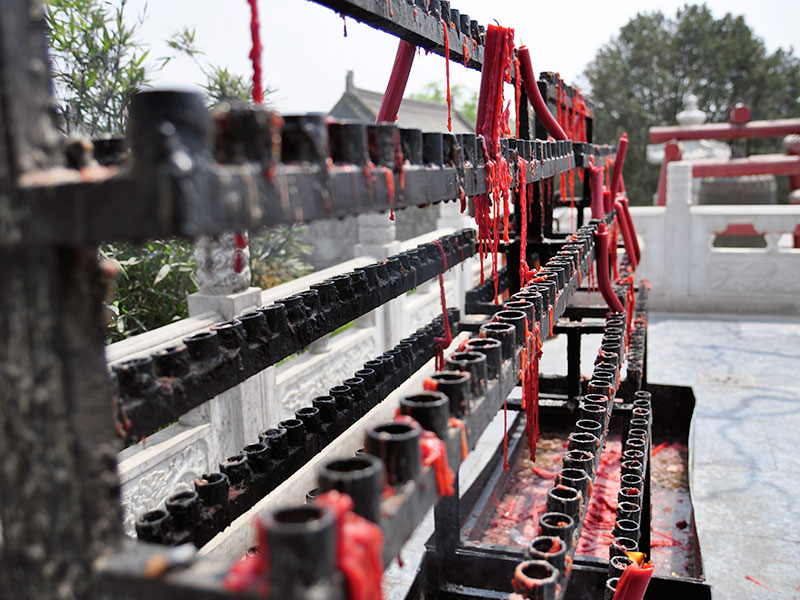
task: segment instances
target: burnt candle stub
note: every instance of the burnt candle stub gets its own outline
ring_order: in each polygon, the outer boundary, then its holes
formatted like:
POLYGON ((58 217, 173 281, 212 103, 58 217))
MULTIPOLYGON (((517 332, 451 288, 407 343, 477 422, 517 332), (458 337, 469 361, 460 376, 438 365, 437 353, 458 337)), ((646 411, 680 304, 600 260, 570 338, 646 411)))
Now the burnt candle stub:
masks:
POLYGON ((563 574, 566 564, 567 544, 561 539, 554 536, 549 536, 541 535, 534 538, 528 546, 525 555, 526 559, 543 560, 549 563, 563 574))
POLYGON ((286 430, 288 445, 292 447, 302 446, 305 441, 305 436, 306 432, 302 420, 296 419, 288 419, 280 422, 278 426, 286 430))
POLYGON ((283 458, 287 456, 288 452, 288 437, 286 429, 281 427, 267 429, 258 436, 262 441, 266 441, 270 446, 272 456, 276 458, 283 458))
POLYGON ((384 464, 389 485, 399 485, 405 482, 418 479, 421 472, 420 428, 406 423, 393 422, 369 428, 366 433, 365 447, 368 453, 379 458, 384 464))

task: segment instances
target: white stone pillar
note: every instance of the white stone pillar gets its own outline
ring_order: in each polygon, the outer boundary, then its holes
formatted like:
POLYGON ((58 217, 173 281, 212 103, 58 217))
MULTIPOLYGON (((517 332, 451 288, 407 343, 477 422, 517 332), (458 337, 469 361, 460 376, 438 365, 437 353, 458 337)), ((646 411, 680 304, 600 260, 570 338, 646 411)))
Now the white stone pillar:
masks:
MULTIPOLYGON (((380 261, 400 252, 401 244, 396 238, 396 231, 395 222, 389 218, 389 213, 383 213, 360 214, 357 219, 358 242, 354 249, 354 256, 370 256, 380 261)), ((408 333, 408 320, 403 307, 405 300, 404 294, 373 311, 378 314, 364 316, 371 324, 382 326, 382 336, 380 351, 383 352, 393 347, 408 333)))
POLYGON ((198 292, 188 296, 189 317, 212 311, 218 313, 222 320, 229 320, 247 310, 259 306, 261 290, 250 286, 251 274, 249 266, 250 255, 246 234, 224 233, 214 237, 204 236, 198 238, 195 249, 196 272, 198 292))
POLYGON ((664 273, 659 285, 665 296, 680 299, 688 298, 689 292, 690 270, 693 266, 692 246, 690 207, 693 195, 692 190, 693 183, 692 164, 687 161, 677 161, 669 164, 667 168, 667 198, 664 219, 664 273))

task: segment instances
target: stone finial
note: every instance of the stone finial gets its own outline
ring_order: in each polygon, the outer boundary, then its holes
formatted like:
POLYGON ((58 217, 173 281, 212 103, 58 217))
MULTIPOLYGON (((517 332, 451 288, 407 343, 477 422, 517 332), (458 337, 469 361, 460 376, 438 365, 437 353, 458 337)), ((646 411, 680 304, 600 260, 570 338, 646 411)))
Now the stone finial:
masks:
POLYGON ((698 104, 698 98, 694 94, 690 94, 685 98, 684 110, 675 115, 679 125, 698 125, 704 123, 707 117, 706 113, 699 109, 698 104))
POLYGON ((348 70, 346 74, 346 84, 345 93, 352 93, 355 91, 354 80, 354 74, 353 70, 348 70))

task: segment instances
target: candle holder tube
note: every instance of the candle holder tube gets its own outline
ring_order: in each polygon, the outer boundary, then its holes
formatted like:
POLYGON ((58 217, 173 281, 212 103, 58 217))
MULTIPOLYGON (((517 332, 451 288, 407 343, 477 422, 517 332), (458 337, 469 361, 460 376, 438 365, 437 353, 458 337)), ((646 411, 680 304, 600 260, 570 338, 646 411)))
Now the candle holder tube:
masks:
POLYGON ((645 453, 643 451, 635 449, 629 449, 623 451, 622 455, 622 459, 625 461, 634 460, 639 461, 644 464, 645 453))
POLYGON ((529 302, 534 305, 534 315, 533 319, 541 323, 545 318, 545 312, 544 301, 541 293, 533 288, 528 287, 522 289, 511 297, 514 300, 520 300, 529 302))
POLYGON ((262 307, 258 310, 265 316, 269 330, 276 335, 289 333, 289 323, 285 305, 277 302, 271 305, 262 307))
POLYGON ((633 402, 633 407, 638 408, 645 409, 649 411, 652 411, 651 401, 649 399, 645 399, 635 398, 633 402))
POLYGON ((212 158, 213 125, 203 95, 193 92, 187 92, 163 90, 150 90, 131 94, 129 110, 129 126, 127 130, 127 136, 135 169, 159 166, 169 163, 178 149, 189 154, 193 159, 206 161, 212 158))
POLYGON ((621 487, 617 497, 618 503, 623 502, 629 502, 641 505, 643 500, 642 495, 642 490, 632 487, 621 487))
POLYGON ((515 342, 517 347, 521 347, 525 344, 526 324, 526 314, 523 312, 515 310, 502 310, 495 313, 495 317, 502 322, 512 324, 516 330, 515 342))
POLYGON ((600 444, 602 444, 605 438, 605 431, 604 424, 594 419, 579 419, 576 424, 574 433, 589 433, 596 437, 600 444))
POLYGON ((401 398, 399 402, 400 413, 413 417, 423 428, 434 433, 441 439, 445 439, 448 431, 449 410, 448 406, 449 400, 444 393, 436 391, 428 391, 401 398))
POLYGON ((616 377, 615 373, 613 373, 597 369, 595 369, 592 375, 592 381, 601 381, 609 384, 610 387, 614 390, 616 390, 616 377))
POLYGON ((257 500, 267 494, 270 490, 271 460, 271 449, 266 441, 247 445, 243 448, 242 453, 245 455, 250 473, 250 480, 248 490, 253 500, 257 500))
POLYGON ((171 518, 167 511, 161 509, 157 509, 144 513, 138 517, 135 524, 135 528, 138 539, 148 542, 160 544, 169 544, 171 531, 171 518))
POLYGON ((597 456, 597 452, 600 443, 598 437, 591 433, 583 431, 584 432, 573 432, 568 435, 568 449, 571 450, 575 449, 590 452, 593 456, 597 456))
POLYGON ((503 361, 513 357, 516 347, 516 326, 512 323, 495 322, 481 325, 479 335, 500 341, 503 361))
POLYGON ((435 383, 436 390, 446 395, 448 399, 450 414, 458 418, 463 417, 469 411, 469 402, 472 396, 471 387, 472 389, 472 376, 469 372, 463 371, 442 371, 434 373, 430 379, 435 383))
POLYGON ((644 482, 641 476, 637 474, 623 474, 620 478, 620 482, 621 488, 635 488, 641 492, 644 487, 644 482))
POLYGON ((558 512, 546 512, 539 517, 539 535, 554 536, 559 538, 564 541, 568 548, 571 548, 573 544, 573 535, 575 527, 575 522, 569 515, 558 512))
POLYGON ((593 393, 589 393, 585 395, 583 400, 585 405, 596 405, 600 406, 605 410, 607 415, 610 416, 612 409, 612 402, 607 395, 603 394, 593 393))
POLYGON ((548 281, 543 277, 535 277, 533 281, 535 282, 524 289, 533 289, 539 292, 543 299, 543 318, 545 312, 549 312, 544 307, 554 304, 557 291, 557 287, 555 283, 556 282, 548 281))
POLYGON ((515 592, 524 598, 532 600, 554 600, 558 586, 559 572, 554 566, 544 560, 532 560, 519 563, 515 569, 511 584, 515 592))
MULTIPOLYGON (((583 501, 587 499, 591 481, 589 475, 582 469, 564 467, 556 473, 555 482, 556 486, 561 485, 577 490, 580 494, 583 501)), ((552 512, 567 512, 556 510, 552 512)))
POLYGON ((329 395, 334 398, 338 415, 336 419, 341 420, 349 425, 357 416, 356 412, 350 387, 346 385, 335 386, 329 389, 329 395))
POLYGON ((613 600, 616 594, 617 586, 619 579, 618 577, 611 577, 605 581, 603 600, 613 600))
POLYGON ((286 430, 286 438, 290 448, 303 446, 305 442, 305 437, 306 433, 304 423, 299 419, 293 418, 295 419, 289 419, 279 422, 278 427, 286 430))
POLYGON ((356 410, 356 414, 361 415, 365 414, 373 405, 369 403, 368 398, 366 384, 365 380, 361 377, 357 375, 354 377, 343 380, 343 385, 349 387, 354 409, 356 410))
POLYGON ((629 460, 621 462, 621 471, 622 475, 631 474, 635 475, 642 476, 644 472, 644 467, 641 461, 637 460, 629 460))
POLYGON ((386 377, 384 361, 381 359, 372 359, 364 363, 364 369, 368 369, 372 370, 375 374, 376 380, 376 385, 381 385, 385 378, 386 377))
POLYGON ((592 377, 594 379, 600 378, 600 379, 609 381, 614 387, 616 391, 619 385, 619 371, 613 364, 607 363, 601 363, 596 365, 593 372, 592 377), (608 374, 608 378, 603 375, 608 374))
POLYGON ((425 132, 423 135, 423 161, 425 165, 442 166, 444 157, 443 134, 438 132, 425 132))
POLYGON ((334 516, 329 509, 315 505, 280 509, 265 518, 262 522, 266 535, 270 560, 269 578, 270 582, 270 595, 279 598, 294 598, 305 597, 308 590, 314 587, 320 592, 324 582, 333 578, 336 567, 336 533, 334 516))
POLYGON ((628 431, 627 439, 638 438, 647 441, 648 433, 646 429, 638 428, 630 428, 628 431))
MULTIPOLYGON (((635 522, 638 526, 641 521, 641 516, 642 510, 640 505, 630 502, 624 501, 617 504, 617 520, 627 520, 635 522)), ((621 533, 620 535, 625 535, 621 533)))
POLYGON ((486 355, 475 352, 455 352, 445 359, 445 363, 448 370, 455 371, 465 371, 471 373, 472 397, 481 397, 488 375, 486 355))
POLYGON ((601 426, 604 432, 608 422, 608 414, 606 406, 599 404, 582 402, 580 406, 580 420, 590 420, 597 421, 601 426))
POLYGON ((618 342, 606 341, 604 340, 601 344, 601 350, 607 355, 612 355, 616 356, 617 362, 617 366, 621 362, 623 358, 622 353, 622 346, 618 342))
POLYGON ((560 484, 549 489, 547 493, 546 508, 547 512, 562 513, 566 514, 576 520, 580 515, 584 499, 583 495, 577 489, 560 484))
POLYGON ((390 168, 394 168, 396 163, 396 158, 401 152, 401 147, 400 134, 398 128, 392 123, 367 124, 367 139, 368 151, 370 158, 374 164, 390 168))
POLYGON ((626 440, 625 447, 626 450, 632 449, 635 450, 639 450, 643 452, 647 452, 647 443, 644 439, 638 438, 630 438, 626 440))
POLYGON ((202 506, 200 514, 200 530, 196 539, 196 545, 202 546, 227 525, 230 521, 228 514, 230 482, 227 476, 223 473, 206 473, 194 481, 194 487, 199 497, 202 506))
POLYGON ((401 128, 400 131, 402 151, 404 158, 414 165, 423 165, 423 134, 421 130, 417 129, 401 128))
POLYGON ((276 459, 285 458, 288 454, 288 438, 286 429, 281 427, 276 428, 270 428, 259 434, 259 439, 268 443, 271 450, 271 456, 276 459))
POLYGON ((174 541, 177 545, 191 541, 195 542, 194 529, 198 527, 201 506, 198 493, 193 490, 187 490, 173 495, 168 498, 165 503, 166 508, 172 518, 173 528, 174 528, 173 537, 174 541))
POLYGON ((561 574, 565 573, 567 549, 567 545, 560 537, 539 535, 533 539, 526 549, 524 557, 528 560, 543 560, 547 562, 557 569, 561 574))
POLYGON ((316 500, 320 493, 321 493, 320 488, 316 487, 306 492, 305 500, 306 504, 313 504, 316 500))
POLYGON ((443 164, 446 166, 454 166, 463 169, 463 154, 459 145, 458 145, 456 136, 451 133, 443 133, 443 164))
POLYGON ((652 396, 651 392, 644 390, 639 390, 634 393, 634 400, 643 400, 652 401, 652 396))
POLYGON ((587 385, 587 390, 589 394, 603 395, 613 402, 615 395, 615 388, 610 382, 604 379, 591 379, 587 385))
POLYGON ((153 358, 156 374, 161 377, 181 377, 188 374, 190 369, 189 360, 189 354, 186 346, 174 346, 157 351, 153 354, 153 358))
POLYGON ((590 478, 594 473, 594 455, 590 452, 582 450, 569 450, 563 455, 562 462, 564 469, 579 469, 586 473, 590 478))
MULTIPOLYGON (((379 401, 379 397, 377 387, 377 379, 375 371, 370 368, 362 368, 354 373, 355 377, 363 380, 364 396, 364 406, 363 411, 366 412, 376 405, 379 401)), ((346 380, 344 384, 351 385, 346 380)))
POLYGON ((194 361, 208 363, 217 363, 221 358, 221 353, 218 334, 214 331, 202 332, 186 338, 183 341, 187 348, 190 358, 194 361))
POLYGON ((623 537, 635 540, 638 544, 640 534, 639 525, 636 521, 628 519, 617 519, 614 526, 612 533, 615 538, 623 537))
POLYGON ((311 113, 302 115, 284 115, 284 123, 281 135, 281 163, 307 163, 324 164, 328 156, 329 149, 328 126, 328 116, 321 113, 311 113))
POLYGON ((465 349, 469 352, 476 352, 482 354, 486 357, 487 373, 489 379, 496 379, 499 375, 501 368, 503 359, 502 352, 502 343, 498 340, 491 338, 472 338, 467 341, 465 349))
POLYGON ((365 166, 367 162, 367 141, 366 126, 363 122, 346 121, 333 121, 328 123, 329 154, 336 165, 348 165, 365 166))
POLYGON ((641 407, 634 407, 632 410, 632 418, 648 419, 647 420, 649 423, 652 422, 651 413, 650 409, 645 408, 641 407))
POLYGON ((626 567, 634 562, 626 555, 624 556, 615 556, 610 558, 609 565, 608 574, 610 578, 619 578, 626 567))
POLYGON ((648 435, 651 426, 650 422, 647 418, 636 417, 629 420, 629 424, 631 428, 638 429, 643 429, 648 431, 648 435))
POLYGON ((457 134, 459 142, 462 148, 465 162, 472 166, 476 166, 477 152, 476 134, 464 133, 462 134, 457 134))
POLYGON ((634 539, 623 537, 615 537, 609 546, 609 559, 615 556, 623 556, 627 557, 627 552, 636 552, 638 549, 638 542, 634 539))
POLYGON ((298 409, 295 413, 295 417, 303 422, 306 432, 313 434, 318 434, 321 432, 322 422, 320 415, 320 410, 313 406, 311 407, 305 407, 298 409))
POLYGON ((318 474, 319 487, 322 493, 332 489, 347 494, 352 498, 354 505, 353 511, 363 517, 377 524, 380 524, 381 514, 380 500, 385 478, 383 463, 375 456, 368 454, 363 454, 356 457, 328 462, 321 467, 318 474))
POLYGON ((383 461, 386 471, 387 479, 389 484, 395 486, 418 478, 421 472, 420 427, 405 423, 394 422, 376 426, 369 428, 366 433, 365 446, 367 452, 383 461))
POLYGON ((392 389, 397 387, 401 382, 399 369, 394 356, 393 355, 384 353, 379 357, 383 362, 386 375, 385 381, 392 389))
POLYGON ((513 300, 511 301, 507 301, 503 306, 504 310, 513 310, 523 312, 528 322, 528 331, 532 332, 533 328, 533 324, 536 319, 536 313, 534 304, 525 300, 513 300))

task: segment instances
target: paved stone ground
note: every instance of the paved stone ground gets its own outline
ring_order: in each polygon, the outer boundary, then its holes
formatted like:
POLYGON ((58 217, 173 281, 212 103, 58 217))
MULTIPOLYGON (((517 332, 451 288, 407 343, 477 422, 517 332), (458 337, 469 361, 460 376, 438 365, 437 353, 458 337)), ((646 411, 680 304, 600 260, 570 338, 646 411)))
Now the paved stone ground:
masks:
POLYGON ((650 320, 648 377, 651 382, 692 386, 697 399, 690 440, 692 494, 705 573, 715 600, 747 598, 800 598, 800 319, 747 317, 731 318, 677 315, 652 315, 650 320), (770 589, 766 589, 745 578, 746 574, 770 589))
MULTIPOLYGON (((653 314, 650 319, 648 377, 654 383, 692 386, 697 401, 690 437, 690 467, 692 494, 705 574, 713 589, 713 600, 766 599, 800 599, 800 319, 653 314), (767 588, 746 579, 747 574, 767 588)), ((432 526, 430 517, 404 549, 405 568, 390 567, 385 575, 388 600, 403 599, 432 526)), ((503 427, 498 418, 462 469, 463 490, 495 448, 503 427)), ((566 340, 564 335, 546 343, 542 363, 542 373, 566 373, 566 340)), ((600 339, 594 335, 582 344, 583 373, 590 372, 600 339)))

